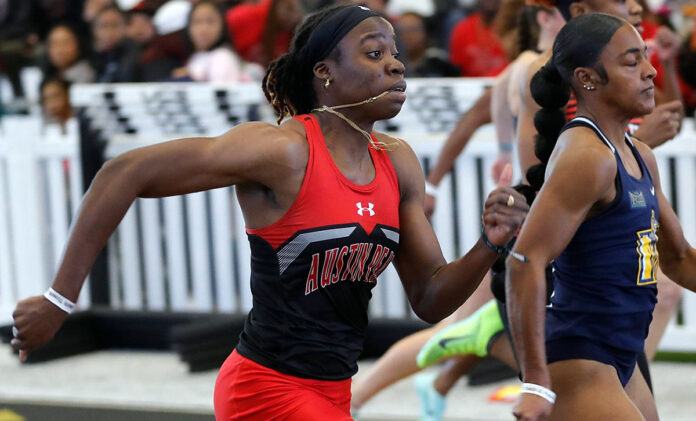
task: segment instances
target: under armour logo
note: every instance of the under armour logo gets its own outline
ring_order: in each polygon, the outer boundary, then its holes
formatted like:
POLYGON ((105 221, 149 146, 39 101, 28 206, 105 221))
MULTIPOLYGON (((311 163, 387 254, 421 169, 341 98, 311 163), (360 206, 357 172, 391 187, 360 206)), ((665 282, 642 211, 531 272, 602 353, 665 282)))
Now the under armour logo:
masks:
POLYGON ((364 216, 364 212, 369 212, 369 216, 375 216, 374 205, 373 203, 368 203, 368 207, 364 207, 362 206, 362 202, 359 202, 355 204, 358 209, 357 213, 361 216, 364 216))

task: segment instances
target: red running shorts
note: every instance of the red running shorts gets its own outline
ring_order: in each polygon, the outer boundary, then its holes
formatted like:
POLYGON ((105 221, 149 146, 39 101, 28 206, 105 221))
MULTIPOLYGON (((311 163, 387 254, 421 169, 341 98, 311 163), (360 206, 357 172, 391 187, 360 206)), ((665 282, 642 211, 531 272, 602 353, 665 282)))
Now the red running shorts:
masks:
POLYGON ((226 360, 219 372, 215 385, 214 400, 216 421, 268 421, 277 420, 300 421, 350 421, 351 379, 336 381, 329 381, 306 379, 284 374, 261 365, 242 356, 235 349, 226 360))

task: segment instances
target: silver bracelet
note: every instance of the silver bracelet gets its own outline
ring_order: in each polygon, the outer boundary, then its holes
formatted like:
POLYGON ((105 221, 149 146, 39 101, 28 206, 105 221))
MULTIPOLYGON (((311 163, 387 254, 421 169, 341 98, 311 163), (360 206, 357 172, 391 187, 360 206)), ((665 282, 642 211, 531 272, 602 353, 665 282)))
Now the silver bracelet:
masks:
POLYGON ((75 303, 74 303, 50 287, 44 294, 44 297, 49 301, 58 307, 62 310, 69 314, 72 312, 75 307, 75 303))
POLYGON ((438 187, 431 183, 427 181, 425 183, 425 193, 430 196, 437 197, 439 191, 438 187))
POLYGON ((523 383, 521 387, 520 393, 533 394, 541 397, 546 400, 552 404, 554 404, 556 399, 556 394, 548 388, 538 385, 530 383, 523 383))

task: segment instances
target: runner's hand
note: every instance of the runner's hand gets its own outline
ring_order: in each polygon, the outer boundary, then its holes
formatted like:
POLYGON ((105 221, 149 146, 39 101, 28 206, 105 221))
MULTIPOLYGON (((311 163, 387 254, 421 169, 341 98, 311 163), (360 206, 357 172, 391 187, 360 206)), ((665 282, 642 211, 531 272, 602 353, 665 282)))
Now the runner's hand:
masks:
POLYGON ((543 398, 532 394, 521 393, 513 409, 513 414, 516 420, 523 421, 544 421, 550 416, 553 406, 550 402, 543 398))
POLYGON ((68 314, 42 296, 34 296, 19 302, 13 314, 14 322, 14 326, 17 330, 17 334, 11 341, 11 346, 20 351, 20 361, 24 362, 30 352, 51 340, 59 329, 68 314))
POLYGON ((681 38, 678 34, 663 25, 658 30, 654 39, 653 47, 658 56, 659 60, 663 63, 675 59, 679 50, 681 42, 681 38))
POLYGON ((675 137, 678 133, 680 128, 684 113, 681 101, 676 100, 656 106, 652 113, 646 116, 638 129, 635 133, 635 136, 652 148, 656 147, 675 137))
POLYGON ((512 167, 509 163, 504 169, 498 182, 498 188, 490 193, 484 205, 484 210, 482 218, 484 226, 485 233, 491 243, 497 246, 504 246, 513 238, 529 211, 529 207, 524 196, 510 187, 512 176, 512 167))

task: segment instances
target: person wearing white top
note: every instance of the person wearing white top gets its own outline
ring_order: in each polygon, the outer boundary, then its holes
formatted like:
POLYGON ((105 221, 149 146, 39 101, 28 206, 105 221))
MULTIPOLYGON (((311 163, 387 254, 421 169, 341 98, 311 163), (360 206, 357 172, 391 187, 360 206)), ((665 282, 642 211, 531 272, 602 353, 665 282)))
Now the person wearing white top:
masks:
POLYGON ((186 64, 185 69, 180 69, 174 72, 175 77, 187 76, 198 82, 247 82, 262 79, 264 70, 258 66, 243 62, 232 49, 228 40, 228 33, 222 13, 216 4, 210 1, 205 0, 195 4, 190 12, 189 21, 186 32, 193 52, 186 64))

